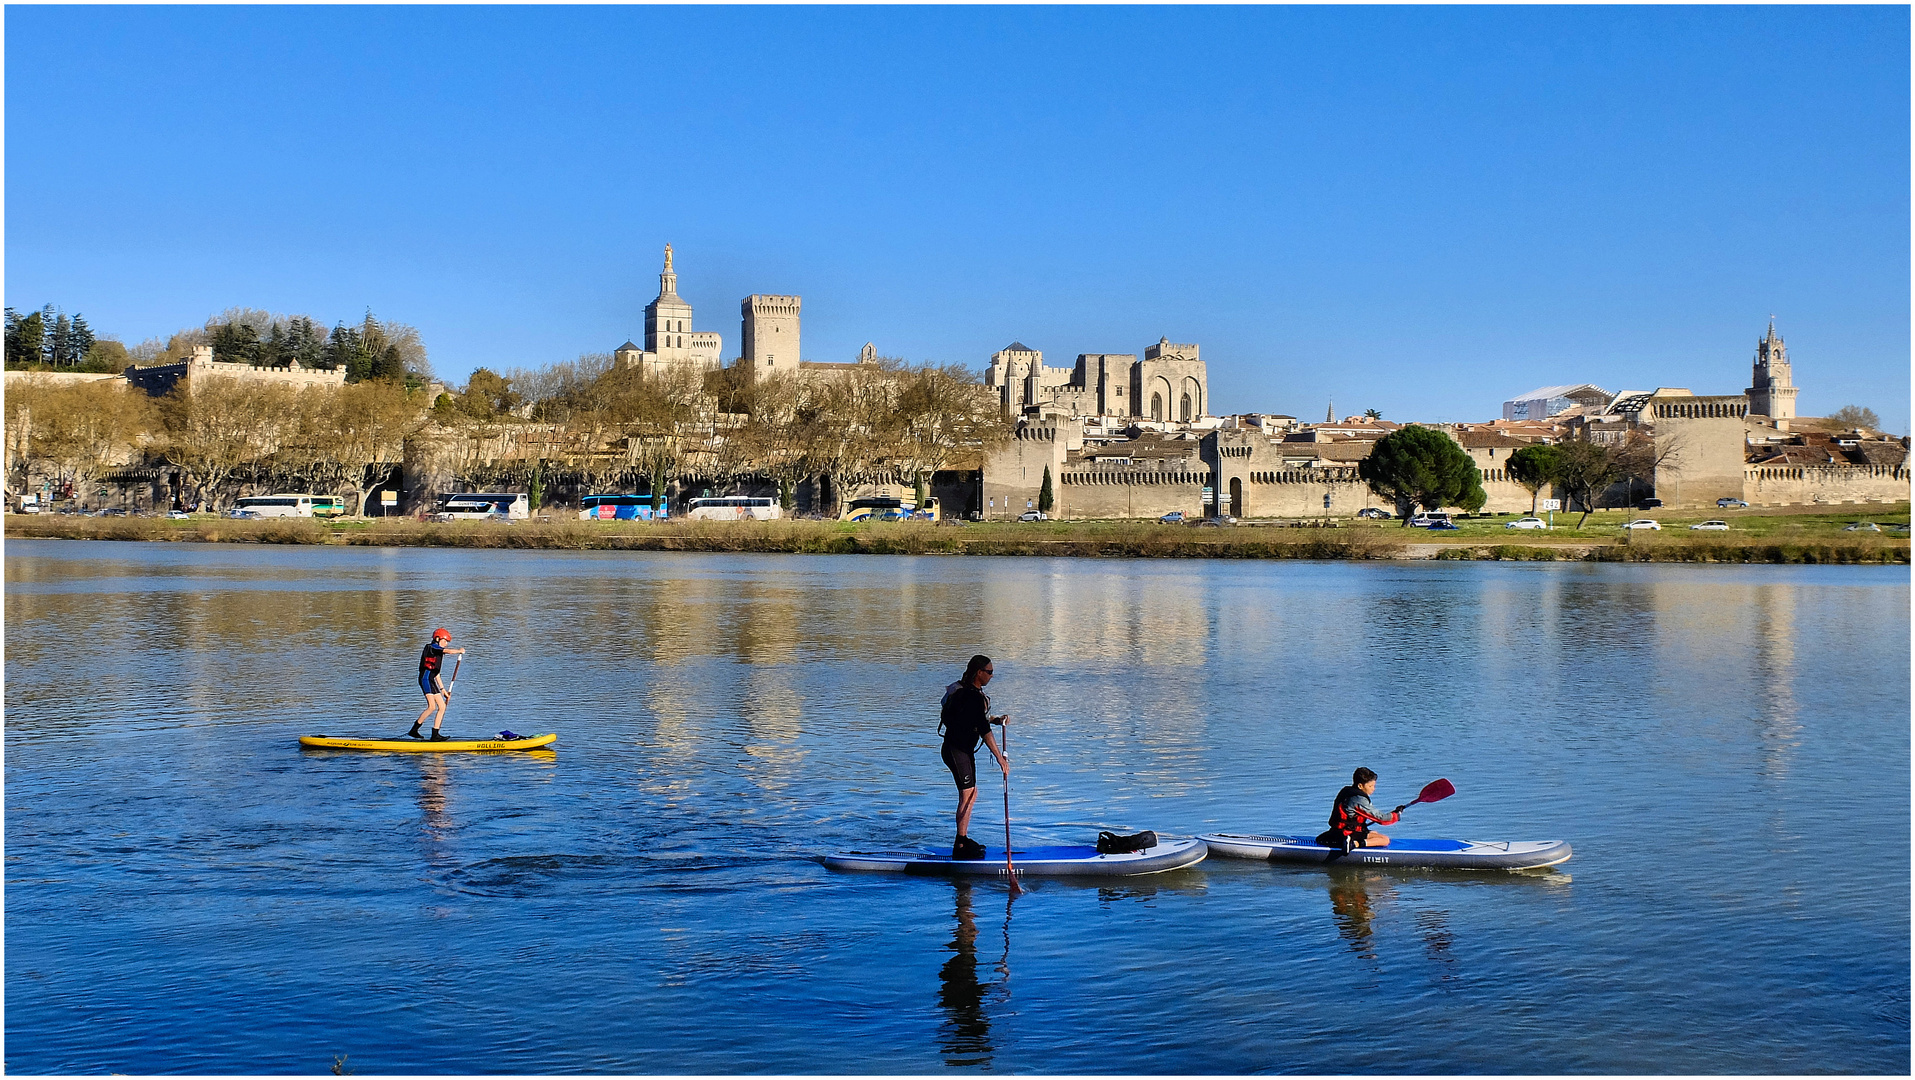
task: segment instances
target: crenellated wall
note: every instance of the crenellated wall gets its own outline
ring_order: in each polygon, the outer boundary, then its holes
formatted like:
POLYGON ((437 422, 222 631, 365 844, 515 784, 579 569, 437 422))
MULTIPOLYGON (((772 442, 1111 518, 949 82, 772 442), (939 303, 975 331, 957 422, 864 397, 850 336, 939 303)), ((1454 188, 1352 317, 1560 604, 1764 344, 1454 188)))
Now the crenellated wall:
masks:
POLYGON ((1757 466, 1746 466, 1743 498, 1753 506, 1803 505, 1908 501, 1911 496, 1910 472, 1906 466, 1757 466))

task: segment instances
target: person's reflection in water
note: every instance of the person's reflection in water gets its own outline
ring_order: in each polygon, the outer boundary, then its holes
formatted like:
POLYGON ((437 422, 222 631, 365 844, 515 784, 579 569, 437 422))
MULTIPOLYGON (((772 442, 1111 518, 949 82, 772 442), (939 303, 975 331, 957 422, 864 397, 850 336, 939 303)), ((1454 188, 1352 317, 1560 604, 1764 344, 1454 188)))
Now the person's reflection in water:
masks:
POLYGON ((1376 885, 1386 897, 1390 890, 1387 881, 1372 881, 1360 870, 1330 871, 1329 897, 1339 932, 1349 943, 1353 951, 1365 959, 1375 959, 1372 943, 1372 924, 1375 916, 1372 887, 1376 885))
POLYGON ((984 1008, 985 985, 978 979, 977 939, 978 933, 972 905, 972 884, 961 882, 955 884, 956 922, 950 948, 954 954, 940 968, 938 1001, 949 1017, 940 1030, 941 1049, 947 1065, 953 1067, 989 1066, 994 1048, 990 1040, 990 1024, 984 1008))
POLYGON ((451 820, 447 812, 446 790, 447 766, 444 756, 440 754, 420 754, 420 778, 419 801, 427 836, 435 840, 442 839, 451 826, 451 820))

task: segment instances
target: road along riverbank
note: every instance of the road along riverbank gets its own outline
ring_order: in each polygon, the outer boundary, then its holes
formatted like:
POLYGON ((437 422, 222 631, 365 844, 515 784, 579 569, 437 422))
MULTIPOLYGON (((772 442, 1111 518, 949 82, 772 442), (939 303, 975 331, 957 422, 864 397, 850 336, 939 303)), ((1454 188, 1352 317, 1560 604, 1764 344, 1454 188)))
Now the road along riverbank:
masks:
POLYGON ((1694 532, 1678 523, 1660 532, 1627 532, 1607 523, 1551 533, 1506 531, 1494 520, 1444 534, 1402 529, 1391 523, 1300 528, 1265 525, 1193 528, 1138 522, 849 523, 806 520, 626 522, 568 521, 433 523, 394 519, 335 520, 202 518, 183 520, 14 515, 6 519, 7 538, 120 540, 500 549, 601 550, 825 554, 916 554, 1130 558, 1332 559, 1343 560, 1414 559, 1536 561, 1909 564, 1910 545, 1905 532, 1845 532, 1842 525, 1851 515, 1802 514, 1728 532, 1694 532))

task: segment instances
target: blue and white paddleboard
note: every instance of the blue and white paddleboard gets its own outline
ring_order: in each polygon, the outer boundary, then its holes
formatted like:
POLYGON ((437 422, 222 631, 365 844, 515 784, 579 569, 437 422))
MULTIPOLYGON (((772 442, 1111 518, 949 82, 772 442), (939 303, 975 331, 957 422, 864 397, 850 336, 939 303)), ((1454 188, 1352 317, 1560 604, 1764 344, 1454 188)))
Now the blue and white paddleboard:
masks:
MULTIPOLYGON (((1012 850, 1012 862, 1018 878, 1057 877, 1125 877, 1158 873, 1194 865, 1204 859, 1209 849, 1197 838, 1165 839, 1155 846, 1138 852, 1099 854, 1093 846, 1051 846, 1012 850)), ((987 848, 984 859, 954 861, 947 852, 898 851, 852 852, 827 856, 822 861, 826 867, 841 870, 898 872, 926 876, 1003 878, 1008 876, 1003 849, 987 848)))
POLYGON ((1389 846, 1358 849, 1347 854, 1340 849, 1317 845, 1314 836, 1270 836, 1231 834, 1203 834, 1198 837, 1218 856, 1284 863, 1358 865, 1467 869, 1521 869, 1556 865, 1570 859, 1572 851, 1567 841, 1482 841, 1391 837, 1389 846))

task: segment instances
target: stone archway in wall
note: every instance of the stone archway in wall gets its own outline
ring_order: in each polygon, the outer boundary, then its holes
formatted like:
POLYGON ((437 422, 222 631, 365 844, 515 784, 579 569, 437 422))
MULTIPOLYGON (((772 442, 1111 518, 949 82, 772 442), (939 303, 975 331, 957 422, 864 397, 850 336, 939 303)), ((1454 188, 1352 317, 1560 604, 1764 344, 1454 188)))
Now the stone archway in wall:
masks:
POLYGON ((1193 420, 1206 415, 1202 388, 1198 381, 1194 378, 1186 376, 1182 381, 1183 393, 1190 403, 1191 414, 1186 420, 1193 420))
POLYGON ((1192 419, 1192 398, 1186 393, 1181 396, 1179 403, 1179 413, 1178 418, 1180 422, 1189 423, 1192 419))
POLYGON ((1164 402, 1161 394, 1153 392, 1150 400, 1149 419, 1156 421, 1164 420, 1164 402))
POLYGON ((1176 398, 1169 380, 1161 375, 1152 379, 1149 384, 1152 403, 1152 420, 1171 420, 1176 406, 1176 398))
POLYGON ((1243 485, 1241 477, 1232 477, 1228 483, 1230 516, 1241 519, 1245 516, 1245 509, 1243 497, 1243 485))

